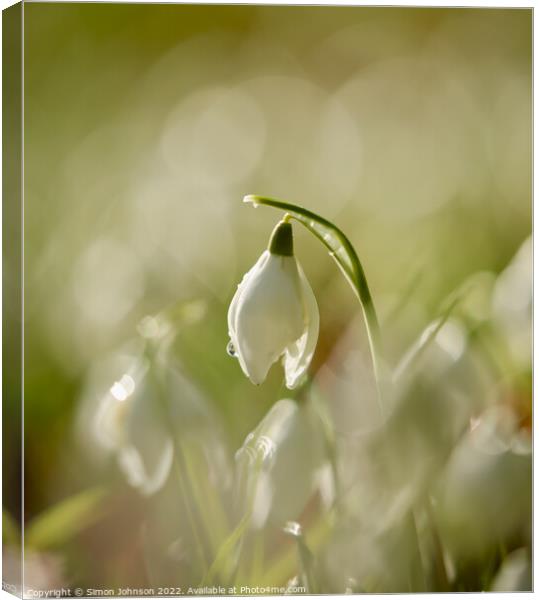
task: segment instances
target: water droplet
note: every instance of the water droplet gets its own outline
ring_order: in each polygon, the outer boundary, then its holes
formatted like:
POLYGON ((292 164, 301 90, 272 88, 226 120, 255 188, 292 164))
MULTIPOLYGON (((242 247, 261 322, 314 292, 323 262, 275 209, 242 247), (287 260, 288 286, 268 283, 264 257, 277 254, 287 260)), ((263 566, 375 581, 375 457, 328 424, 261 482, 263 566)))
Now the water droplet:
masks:
POLYGON ((237 356, 236 351, 232 342, 230 340, 229 342, 226 349, 228 354, 233 357, 235 357, 237 356))
POLYGON ((283 528, 284 532, 295 537, 301 537, 302 535, 302 529, 301 525, 297 522, 293 521, 288 521, 283 528))

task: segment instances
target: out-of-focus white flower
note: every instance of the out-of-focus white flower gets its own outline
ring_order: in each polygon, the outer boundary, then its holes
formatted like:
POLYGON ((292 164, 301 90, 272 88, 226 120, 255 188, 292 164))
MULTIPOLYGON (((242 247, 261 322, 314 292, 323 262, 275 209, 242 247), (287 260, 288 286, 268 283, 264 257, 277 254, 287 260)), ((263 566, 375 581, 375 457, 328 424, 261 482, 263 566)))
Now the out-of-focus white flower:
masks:
POLYGON ((325 459, 323 436, 319 417, 310 401, 299 405, 291 399, 281 399, 275 403, 253 431, 247 436, 243 445, 236 454, 236 468, 238 501, 252 503, 244 506, 246 510, 252 509, 252 527, 259 529, 270 523, 279 527, 284 527, 286 523, 298 521, 309 500, 313 495, 318 486, 317 474, 325 459))
POLYGON ((492 301, 492 306, 494 321, 505 338, 507 342, 511 357, 518 367, 524 370, 529 370, 531 361, 532 342, 533 266, 533 250, 531 238, 527 238, 523 243, 510 263, 498 277, 494 286, 492 301))
POLYGON ((98 440, 103 447, 116 453, 119 465, 127 477, 129 483, 145 494, 152 494, 162 487, 169 473, 173 457, 173 445, 169 433, 162 420, 155 392, 147 378, 148 364, 142 360, 135 360, 130 371, 113 384, 108 392, 103 398, 95 418, 95 432, 98 440))
POLYGON ((268 248, 242 280, 231 303, 228 314, 228 323, 230 339, 229 352, 238 358, 243 371, 255 385, 263 382, 271 366, 282 355, 287 387, 291 389, 296 387, 309 365, 313 356, 319 332, 319 311, 313 292, 293 252, 292 225, 282 220, 273 231, 268 248))
MULTIPOLYGON (((93 438, 104 450, 114 454, 122 471, 130 484, 146 495, 154 494, 163 487, 169 475, 173 461, 174 449, 173 435, 177 436, 178 444, 187 444, 189 439, 198 439, 201 431, 212 424, 211 412, 206 405, 203 395, 172 361, 165 357, 149 359, 143 355, 126 357, 125 371, 103 395, 93 416, 93 438)), ((203 441, 200 445, 211 458, 211 464, 216 464, 219 445, 211 446, 208 441, 203 441)), ((209 467, 208 476, 213 476, 209 467)))
POLYGON ((511 540, 519 540, 531 530, 532 493, 531 484, 532 460, 531 443, 525 448, 526 431, 519 427, 518 415, 513 413, 513 409, 505 405, 489 407, 471 424, 471 428, 460 440, 453 450, 434 489, 436 521, 449 554, 458 562, 472 557, 483 556, 511 540))
POLYGON ((512 552, 505 558, 492 583, 491 587, 491 591, 498 592, 532 591, 532 566, 528 549, 524 548, 520 548, 512 552))

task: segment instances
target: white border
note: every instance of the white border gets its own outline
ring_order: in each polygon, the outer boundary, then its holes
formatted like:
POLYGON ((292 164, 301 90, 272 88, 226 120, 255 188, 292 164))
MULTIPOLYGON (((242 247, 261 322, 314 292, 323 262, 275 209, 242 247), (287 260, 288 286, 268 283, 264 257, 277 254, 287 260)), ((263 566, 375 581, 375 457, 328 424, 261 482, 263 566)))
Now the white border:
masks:
MULTIPOLYGON (((304 5, 391 7, 423 7, 446 8, 534 8, 533 2, 526 2, 507 0, 492 0, 488 2, 477 0, 473 2, 455 2, 447 1, 430 2, 419 0, 412 2, 398 0, 385 4, 378 4, 371 2, 361 2, 349 0, 318 2, 310 2, 306 0, 297 0, 290 2, 283 0, 274 0, 267 2, 260 0, 252 0, 248 2, 236 0, 214 0, 210 2, 201 2, 196 0, 188 2, 175 2, 171 0, 162 0, 155 2, 151 0, 116 0, 107 3, 146 4, 207 4, 304 5)), ((24 69, 23 67, 22 88, 23 97, 22 108, 22 134, 23 138, 21 171, 22 181, 22 204, 21 208, 22 230, 22 241, 24 241, 24 69)), ((22 270, 22 309, 23 313, 22 326, 22 373, 24 373, 24 242, 21 250, 22 270)), ((24 461, 24 388, 22 398, 22 456, 24 461)), ((533 575, 534 583, 538 581, 539 561, 533 560, 533 575)), ((533 80, 535 81, 536 68, 537 62, 536 47, 534 42, 533 47, 533 80)), ((539 284, 534 276, 534 316, 538 296, 537 291, 539 284)), ((11 0, 0 0, 0 8, 3 10, 16 3, 11 0)), ((22 39, 22 59, 24 68, 24 4, 23 2, 22 19, 23 26, 22 39)), ((467 597, 474 599, 484 598, 484 593, 469 593, 467 597)), ((534 385, 538 372, 534 354, 533 367, 533 377, 534 385)), ((534 177, 538 166, 538 159, 533 152, 534 177)), ((440 594, 422 594, 421 597, 428 599, 437 598, 440 594)), ((503 597, 507 594, 489 593, 488 598, 494 598, 503 597)), ((534 209, 533 214, 533 227, 535 232, 537 224, 537 215, 534 209)), ((539 326, 534 318, 534 340, 536 339, 539 326)), ((537 522, 534 518, 533 534, 535 541, 537 532, 537 522)), ((533 415, 533 422, 534 432, 537 425, 537 416, 534 410, 533 415)), ((14 598, 8 593, 1 591, 0 598, 14 598)), ((452 598, 462 596, 459 594, 444 594, 444 598, 452 598)), ((533 122, 535 141, 538 128, 535 118, 533 122)), ((534 275, 535 271, 537 248, 534 242, 534 275)), ((533 19, 533 29, 536 30, 536 14, 534 10, 533 19)), ((534 460, 534 484, 537 480, 536 464, 534 460)), ((22 500, 24 509, 24 485, 22 485, 22 500)), ((51 0, 55 2, 68 2, 71 0, 51 0)), ((536 494, 534 485, 534 515, 536 494)), ((24 462, 22 468, 22 475, 24 484, 24 462)), ((534 115, 536 106, 536 99, 534 94, 534 115)), ((532 196, 534 208, 535 195, 533 190, 532 196)), ((24 572, 21 584, 24 590, 24 572)), ((530 596, 530 593, 521 593, 522 596, 530 596)), ((360 597, 372 597, 372 595, 365 594, 360 597)), ((30 2, 35 2, 41 0, 24 0, 30 2)), ((0 228, 0 245, 2 238, 2 233, 0 228)), ((1 47, 1 27, 0 29, 0 49, 1 47)), ((0 137, 1 135, 1 119, 0 121, 0 137)), ((85 0, 75 0, 80 2, 85 0)))

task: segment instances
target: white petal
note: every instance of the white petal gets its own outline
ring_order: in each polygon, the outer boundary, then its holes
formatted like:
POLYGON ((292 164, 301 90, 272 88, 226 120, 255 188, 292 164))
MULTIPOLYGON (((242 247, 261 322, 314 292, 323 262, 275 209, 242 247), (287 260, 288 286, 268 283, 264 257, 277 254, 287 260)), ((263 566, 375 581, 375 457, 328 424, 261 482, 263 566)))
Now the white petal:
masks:
POLYGON ((139 384, 143 379, 147 369, 145 361, 136 358, 116 383, 112 385, 103 398, 94 417, 94 434, 98 443, 107 450, 118 450, 125 441, 126 424, 128 420, 133 400, 133 395, 139 384))
POLYGON ((235 319, 238 303, 240 296, 251 276, 258 272, 269 258, 269 252, 265 250, 254 265, 244 276, 239 284, 238 284, 236 292, 231 302, 228 313, 228 321, 229 335, 232 337, 235 333, 235 319))
POLYGON ((236 336, 236 325, 235 327, 237 309, 240 297, 248 282, 263 266, 269 258, 269 252, 265 250, 254 265, 244 276, 238 286, 235 294, 231 302, 228 313, 228 328, 229 336, 243 372, 247 374, 247 370, 244 362, 238 349, 238 342, 236 336))
POLYGON ((118 461, 128 480, 129 484, 137 488, 145 495, 151 495, 160 489, 164 484, 170 471, 173 460, 173 442, 168 438, 164 440, 163 449, 151 471, 148 470, 140 454, 134 446, 126 446, 122 448, 118 454, 118 461))
POLYGON ((319 332, 319 312, 316 300, 311 287, 299 263, 297 263, 300 278, 304 309, 305 313, 305 325, 303 333, 301 337, 287 347, 283 361, 285 370, 286 380, 286 384, 289 389, 293 389, 297 385, 309 366, 313 356, 318 338, 319 332))
POLYGON ((281 256, 268 254, 267 258, 256 271, 250 274, 241 291, 232 312, 231 330, 234 336, 232 340, 243 370, 253 383, 258 384, 264 380, 270 367, 293 341, 300 336, 304 325, 304 314, 301 290, 301 284, 296 259, 292 256, 281 256))
POLYGON ((132 398, 130 409, 125 426, 125 442, 119 455, 120 464, 132 482, 145 493, 152 493, 164 484, 170 470, 172 462, 172 442, 167 425, 163 418, 160 394, 160 389, 155 385, 152 377, 146 377, 140 383, 132 398))

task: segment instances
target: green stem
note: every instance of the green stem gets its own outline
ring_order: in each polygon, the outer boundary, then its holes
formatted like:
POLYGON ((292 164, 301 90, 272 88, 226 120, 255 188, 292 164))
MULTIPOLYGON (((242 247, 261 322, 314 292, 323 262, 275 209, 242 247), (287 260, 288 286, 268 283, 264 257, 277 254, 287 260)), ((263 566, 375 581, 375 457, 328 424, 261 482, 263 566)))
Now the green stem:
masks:
POLYGON ((181 493, 184 499, 184 503, 187 514, 187 518, 192 532, 195 549, 198 559, 206 572, 208 567, 203 545, 195 517, 190 504, 192 496, 184 478, 185 466, 180 448, 176 442, 174 442, 174 456, 173 460, 181 493))
POLYGON ((167 427, 173 448, 173 467, 176 473, 181 495, 183 498, 188 522, 192 532, 195 549, 198 559, 206 571, 208 566, 204 549, 204 545, 200 536, 199 527, 191 506, 191 501, 193 494, 188 481, 185 460, 179 443, 177 439, 172 417, 160 374, 153 371, 157 368, 155 352, 158 351, 149 344, 146 347, 146 355, 151 365, 148 377, 153 377, 158 393, 158 398, 164 421, 167 427))
POLYGON ((427 495, 425 507, 429 526, 431 533, 434 555, 434 565, 438 586, 439 586, 437 591, 446 592, 450 589, 449 577, 446 569, 442 542, 441 541, 437 524, 432 509, 431 500, 427 495))

